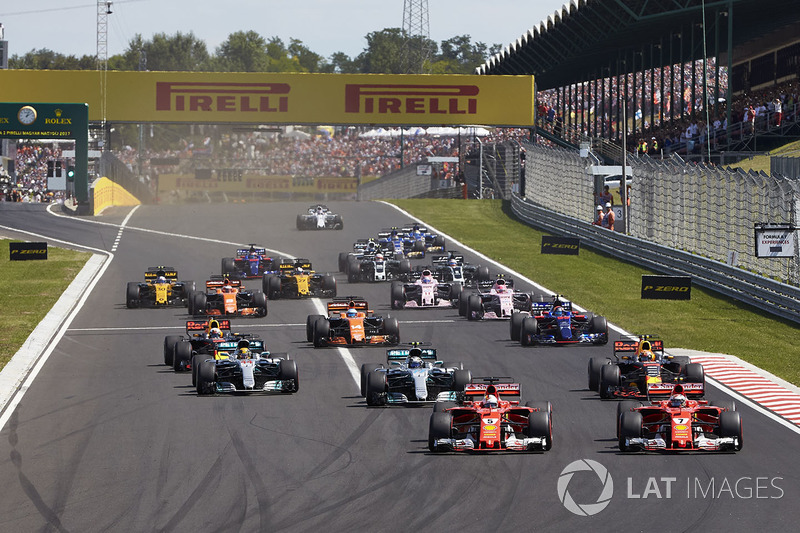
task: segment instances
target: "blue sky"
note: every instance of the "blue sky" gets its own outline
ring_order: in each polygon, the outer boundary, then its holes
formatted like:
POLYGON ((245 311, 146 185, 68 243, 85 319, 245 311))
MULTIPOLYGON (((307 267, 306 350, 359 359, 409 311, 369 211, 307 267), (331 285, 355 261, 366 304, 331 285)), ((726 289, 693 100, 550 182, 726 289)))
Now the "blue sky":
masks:
MULTIPOLYGON (((311 50, 327 58, 340 50, 353 58, 366 47, 365 34, 386 28, 402 26, 404 0, 216 0, 117 0, 112 2, 112 14, 108 16, 108 56, 122 53, 137 32, 147 40, 155 33, 191 32, 206 43, 211 53, 231 32, 253 30, 267 38, 276 36, 287 42, 291 38, 299 39, 311 50)), ((90 0, 30 0, 26 2, 3 1, 0 5, 0 18, 11 55, 21 55, 33 49, 47 48, 66 55, 95 55, 97 48, 97 2, 90 0)), ((430 37, 437 42, 459 35, 469 34, 474 42, 507 45, 561 7, 569 0, 429 0, 430 37)))

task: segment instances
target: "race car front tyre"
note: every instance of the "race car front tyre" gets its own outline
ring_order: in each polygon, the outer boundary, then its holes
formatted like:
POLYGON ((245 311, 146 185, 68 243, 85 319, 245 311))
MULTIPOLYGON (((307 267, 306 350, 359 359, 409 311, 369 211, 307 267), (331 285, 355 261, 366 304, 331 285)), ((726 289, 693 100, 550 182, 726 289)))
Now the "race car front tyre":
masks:
POLYGON ((526 313, 516 311, 512 313, 510 321, 510 337, 512 341, 520 342, 521 325, 524 319, 530 315, 526 313))
POLYGON ((390 337, 389 342, 391 344, 400 344, 400 336, 399 325, 397 319, 393 317, 387 317, 384 322, 384 334, 389 337, 390 337))
POLYGON ((164 342, 164 364, 168 366, 172 366, 175 349, 175 344, 182 341, 183 337, 179 335, 172 335, 170 336, 166 336, 164 342))
POLYGON ((620 386, 620 378, 621 376, 619 367, 615 365, 606 365, 602 367, 599 383, 599 393, 601 398, 606 399, 610 398, 614 395, 610 394, 609 388, 620 386))
POLYGON ((619 422, 619 429, 618 446, 621 451, 633 451, 633 449, 626 445, 626 440, 630 438, 640 438, 642 435, 642 414, 637 411, 626 411, 622 413, 619 422))
POLYGON ((476 280, 481 281, 486 281, 490 279, 490 274, 488 266, 478 266, 475 271, 474 276, 476 280))
POLYGON ((190 342, 179 342, 174 345, 173 368, 174 372, 180 372, 185 371, 186 365, 190 363, 192 347, 190 342))
POLYGON ((599 391, 599 384, 602 368, 610 363, 610 360, 606 359, 590 358, 588 365, 588 386, 589 390, 597 392, 599 391))
POLYGON ((363 363, 360 368, 360 393, 361 397, 366 397, 366 390, 367 376, 374 371, 379 368, 383 368, 383 365, 375 363, 363 363))
POLYGON ((547 401, 530 401, 526 402, 525 406, 537 409, 537 410, 550 413, 552 418, 552 406, 551 402, 547 401))
POLYGON ((480 295, 474 294, 469 296, 467 303, 467 316, 466 314, 468 320, 479 320, 483 318, 483 310, 482 301, 480 295))
POLYGON ((459 312, 459 316, 463 317, 467 316, 468 304, 469 297, 473 294, 471 291, 462 291, 459 300, 459 307, 458 305, 459 312))
POLYGON ((296 228, 299 230, 304 230, 306 229, 303 215, 297 215, 296 220, 296 228))
POLYGON ((536 411, 529 414, 528 419, 527 436, 532 438, 536 437, 545 439, 545 443, 542 448, 545 452, 552 448, 552 420, 550 412, 546 411, 536 411))
POLYGON ((743 445, 742 426, 740 415, 740 413, 731 411, 726 411, 719 414, 719 429, 720 437, 736 437, 738 442, 735 448, 736 451, 741 450, 743 445))
POLYGON ((386 374, 383 372, 372 372, 367 374, 365 395, 367 406, 381 406, 386 404, 386 374))
POLYGON ((140 305, 140 293, 139 286, 138 282, 128 282, 126 290, 126 306, 129 308, 138 308, 140 305))
POLYGON ((457 391, 464 391, 466 387, 472 380, 472 374, 470 370, 464 370, 461 369, 453 371, 453 375, 452 390, 457 391))
POLYGON ((197 373, 196 380, 196 390, 198 395, 214 394, 215 390, 215 362, 212 360, 205 360, 200 363, 197 373))
POLYGON ((324 317, 317 320, 314 324, 313 342, 315 347, 322 347, 326 345, 325 341, 330 335, 330 324, 328 320, 324 317))
POLYGON ((336 230, 342 230, 343 228, 343 220, 341 216, 340 215, 336 215, 333 222, 333 229, 336 230))
POLYGON ((252 305, 258 310, 257 315, 260 317, 264 317, 268 315, 267 298, 263 292, 257 291, 252 294, 252 305))
POLYGON ((391 295, 391 309, 403 309, 405 306, 405 302, 404 283, 397 281, 393 281, 391 285, 390 291, 391 295))
POLYGON ((315 322, 319 319, 323 319, 325 317, 320 314, 313 314, 307 316, 306 327, 307 342, 314 342, 314 326, 315 322))
POLYGON ((193 355, 191 360, 192 386, 196 388, 197 380, 197 376, 199 367, 202 362, 210 356, 199 354, 193 355))
POLYGON ((295 360, 287 359, 282 359, 279 363, 278 379, 283 381, 292 380, 294 381, 294 385, 291 390, 285 392, 299 392, 299 377, 297 365, 295 360))
POLYGON ((461 283, 455 281, 450 287, 449 295, 448 296, 451 302, 451 304, 458 301, 463 291, 463 287, 461 283))
POLYGON ((595 344, 607 344, 608 340, 608 330, 607 321, 605 317, 601 316, 593 316, 590 321, 590 329, 591 333, 598 334, 605 334, 601 341, 596 342, 595 344))
POLYGON ((206 294, 198 291, 194 295, 192 301, 192 315, 196 316, 199 315, 205 315, 207 302, 206 294))
POLYGON ((452 415, 448 412, 432 412, 429 424, 429 430, 428 447, 431 452, 436 452, 447 451, 438 446, 435 445, 435 441, 439 439, 448 439, 452 437, 452 415))
POLYGON ((616 426, 616 435, 618 439, 620 435, 620 425, 622 414, 626 412, 631 411, 636 408, 642 406, 642 403, 637 401, 631 400, 623 400, 617 404, 616 415, 617 413, 616 426))
POLYGON ((520 329, 520 343, 524 346, 530 346, 536 344, 536 338, 539 334, 539 327, 537 319, 532 316, 528 316, 523 319, 520 329))
POLYGON ((348 258, 349 256, 348 252, 340 252, 338 258, 338 266, 339 272, 346 272, 348 258))

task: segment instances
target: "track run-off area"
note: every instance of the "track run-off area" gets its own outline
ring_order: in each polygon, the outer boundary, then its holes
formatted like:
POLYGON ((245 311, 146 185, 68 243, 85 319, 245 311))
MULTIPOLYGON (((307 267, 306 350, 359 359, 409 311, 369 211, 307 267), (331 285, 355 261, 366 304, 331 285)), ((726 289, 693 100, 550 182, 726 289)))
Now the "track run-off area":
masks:
MULTIPOLYGON (((262 204, 200 204, 112 209, 99 217, 69 218, 49 212, 44 206, 4 204, 0 210, 0 231, 4 236, 88 248, 104 258, 44 347, 39 363, 31 362, 25 381, 0 414, 0 481, 4 488, 0 504, 0 530, 7 531, 408 531, 449 531, 460 529, 543 531, 648 529, 655 531, 793 529, 800 519, 800 467, 794 457, 798 446, 797 389, 723 356, 695 355, 706 367, 708 400, 735 398, 744 424, 744 448, 738 453, 621 454, 615 436, 615 401, 602 401, 586 384, 587 359, 608 356, 621 331, 612 327, 609 346, 525 347, 510 341, 507 321, 468 322, 453 309, 390 309, 389 283, 350 283, 337 272, 338 295, 363 295, 377 314, 397 316, 403 341, 429 341, 447 361, 461 361, 476 376, 510 376, 522 385, 522 400, 548 400, 553 403, 554 443, 550 452, 525 454, 431 454, 426 446, 430 408, 368 408, 359 394, 359 366, 367 362, 385 362, 385 348, 315 349, 305 339, 305 317, 323 311, 324 300, 270 300, 267 318, 232 320, 234 329, 261 334, 271 352, 288 352, 299 367, 300 389, 296 394, 197 397, 189 375, 175 373, 162 364, 163 337, 184 332, 186 309, 126 309, 125 283, 141 280, 147 266, 174 265, 181 279, 195 281, 199 287, 240 244, 259 243, 278 255, 309 258, 318 272, 336 272, 338 253, 350 250, 355 240, 413 220, 406 214, 382 202, 332 202, 327 205, 345 219, 343 231, 296 231, 294 218, 308 207, 307 203, 283 202, 262 204), (754 387, 779 387, 762 396, 754 387)), ((523 291, 548 292, 448 239, 448 248, 463 251, 468 261, 512 276, 523 291)), ((248 288, 260 288, 259 280, 247 280, 248 288)))

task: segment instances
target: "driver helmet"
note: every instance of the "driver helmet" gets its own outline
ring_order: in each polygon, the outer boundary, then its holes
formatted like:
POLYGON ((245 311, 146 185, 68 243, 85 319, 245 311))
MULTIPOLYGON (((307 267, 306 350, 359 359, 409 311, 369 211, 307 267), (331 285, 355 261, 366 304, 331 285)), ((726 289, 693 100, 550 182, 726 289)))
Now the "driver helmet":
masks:
POLYGON ((493 287, 494 288, 496 292, 504 292, 506 289, 506 282, 504 279, 500 278, 501 279, 497 279, 493 287))
POLYGON ((156 283, 161 284, 167 283, 166 277, 162 275, 156 278, 156 283))
POLYGON ((233 291, 233 287, 229 284, 227 284, 223 286, 223 292, 226 293, 232 293, 233 291))
POLYGON ((422 273, 421 279, 422 283, 432 283, 433 279, 432 274, 430 270, 424 270, 422 273))
POLYGON ((256 253, 256 251, 255 247, 251 245, 250 249, 249 250, 250 253, 256 253))
POLYGON ((240 347, 237 351, 237 357, 241 359, 248 358, 249 356, 249 349, 246 347, 240 347))
POLYGON ((483 402, 483 407, 496 408, 498 407, 498 400, 496 396, 490 394, 490 395, 486 396, 483 402))
POLYGON ((639 355, 639 360, 642 362, 655 361, 656 358, 655 355, 652 351, 648 350, 642 350, 639 355))
POLYGON ((423 363, 421 357, 415 355, 410 357, 408 367, 412 369, 419 368, 423 367, 423 363))
POLYGON ((349 308, 346 313, 346 315, 348 318, 352 318, 357 316, 357 312, 355 308, 349 308))
POLYGON ((375 246, 376 246, 374 241, 369 241, 367 244, 367 248, 370 249, 370 250, 375 248, 375 246))
POLYGON ((687 402, 687 398, 682 394, 676 394, 670 398, 669 403, 670 407, 676 408, 678 407, 682 407, 686 406, 687 402))
POLYGON ((375 260, 378 261, 384 261, 384 255, 379 253, 375 255, 375 260))
POLYGON ((317 206, 316 210, 318 214, 319 213, 323 213, 324 211, 322 207, 323 206, 317 206))
POLYGON ((299 274, 303 274, 304 272, 303 268, 302 267, 298 267, 296 270, 296 273, 299 274))
POLYGON ((455 258, 450 258, 447 265, 451 267, 458 266, 458 263, 456 259, 455 258))
POLYGON ((214 327, 216 328, 211 328, 209 331, 209 338, 213 339, 217 339, 222 338, 222 332, 220 328, 214 327))
POLYGON ((562 307, 560 306, 556 306, 555 308, 554 306, 552 313, 551 313, 553 316, 560 317, 564 315, 564 311, 562 307))

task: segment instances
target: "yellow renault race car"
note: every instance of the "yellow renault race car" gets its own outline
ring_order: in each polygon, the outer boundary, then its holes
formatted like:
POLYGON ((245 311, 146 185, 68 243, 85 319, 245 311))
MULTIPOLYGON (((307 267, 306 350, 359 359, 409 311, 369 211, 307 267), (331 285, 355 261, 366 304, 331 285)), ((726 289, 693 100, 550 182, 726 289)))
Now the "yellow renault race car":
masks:
POLYGON ((269 299, 318 297, 329 298, 336 296, 337 287, 335 277, 330 274, 319 274, 314 272, 308 259, 300 258, 296 259, 281 259, 279 266, 279 272, 275 274, 265 274, 262 279, 262 289, 269 299))
POLYGON ((195 290, 195 281, 178 281, 178 273, 174 267, 157 266, 148 268, 144 275, 144 282, 128 282, 126 293, 126 304, 127 308, 150 307, 187 307, 190 293, 195 290))

